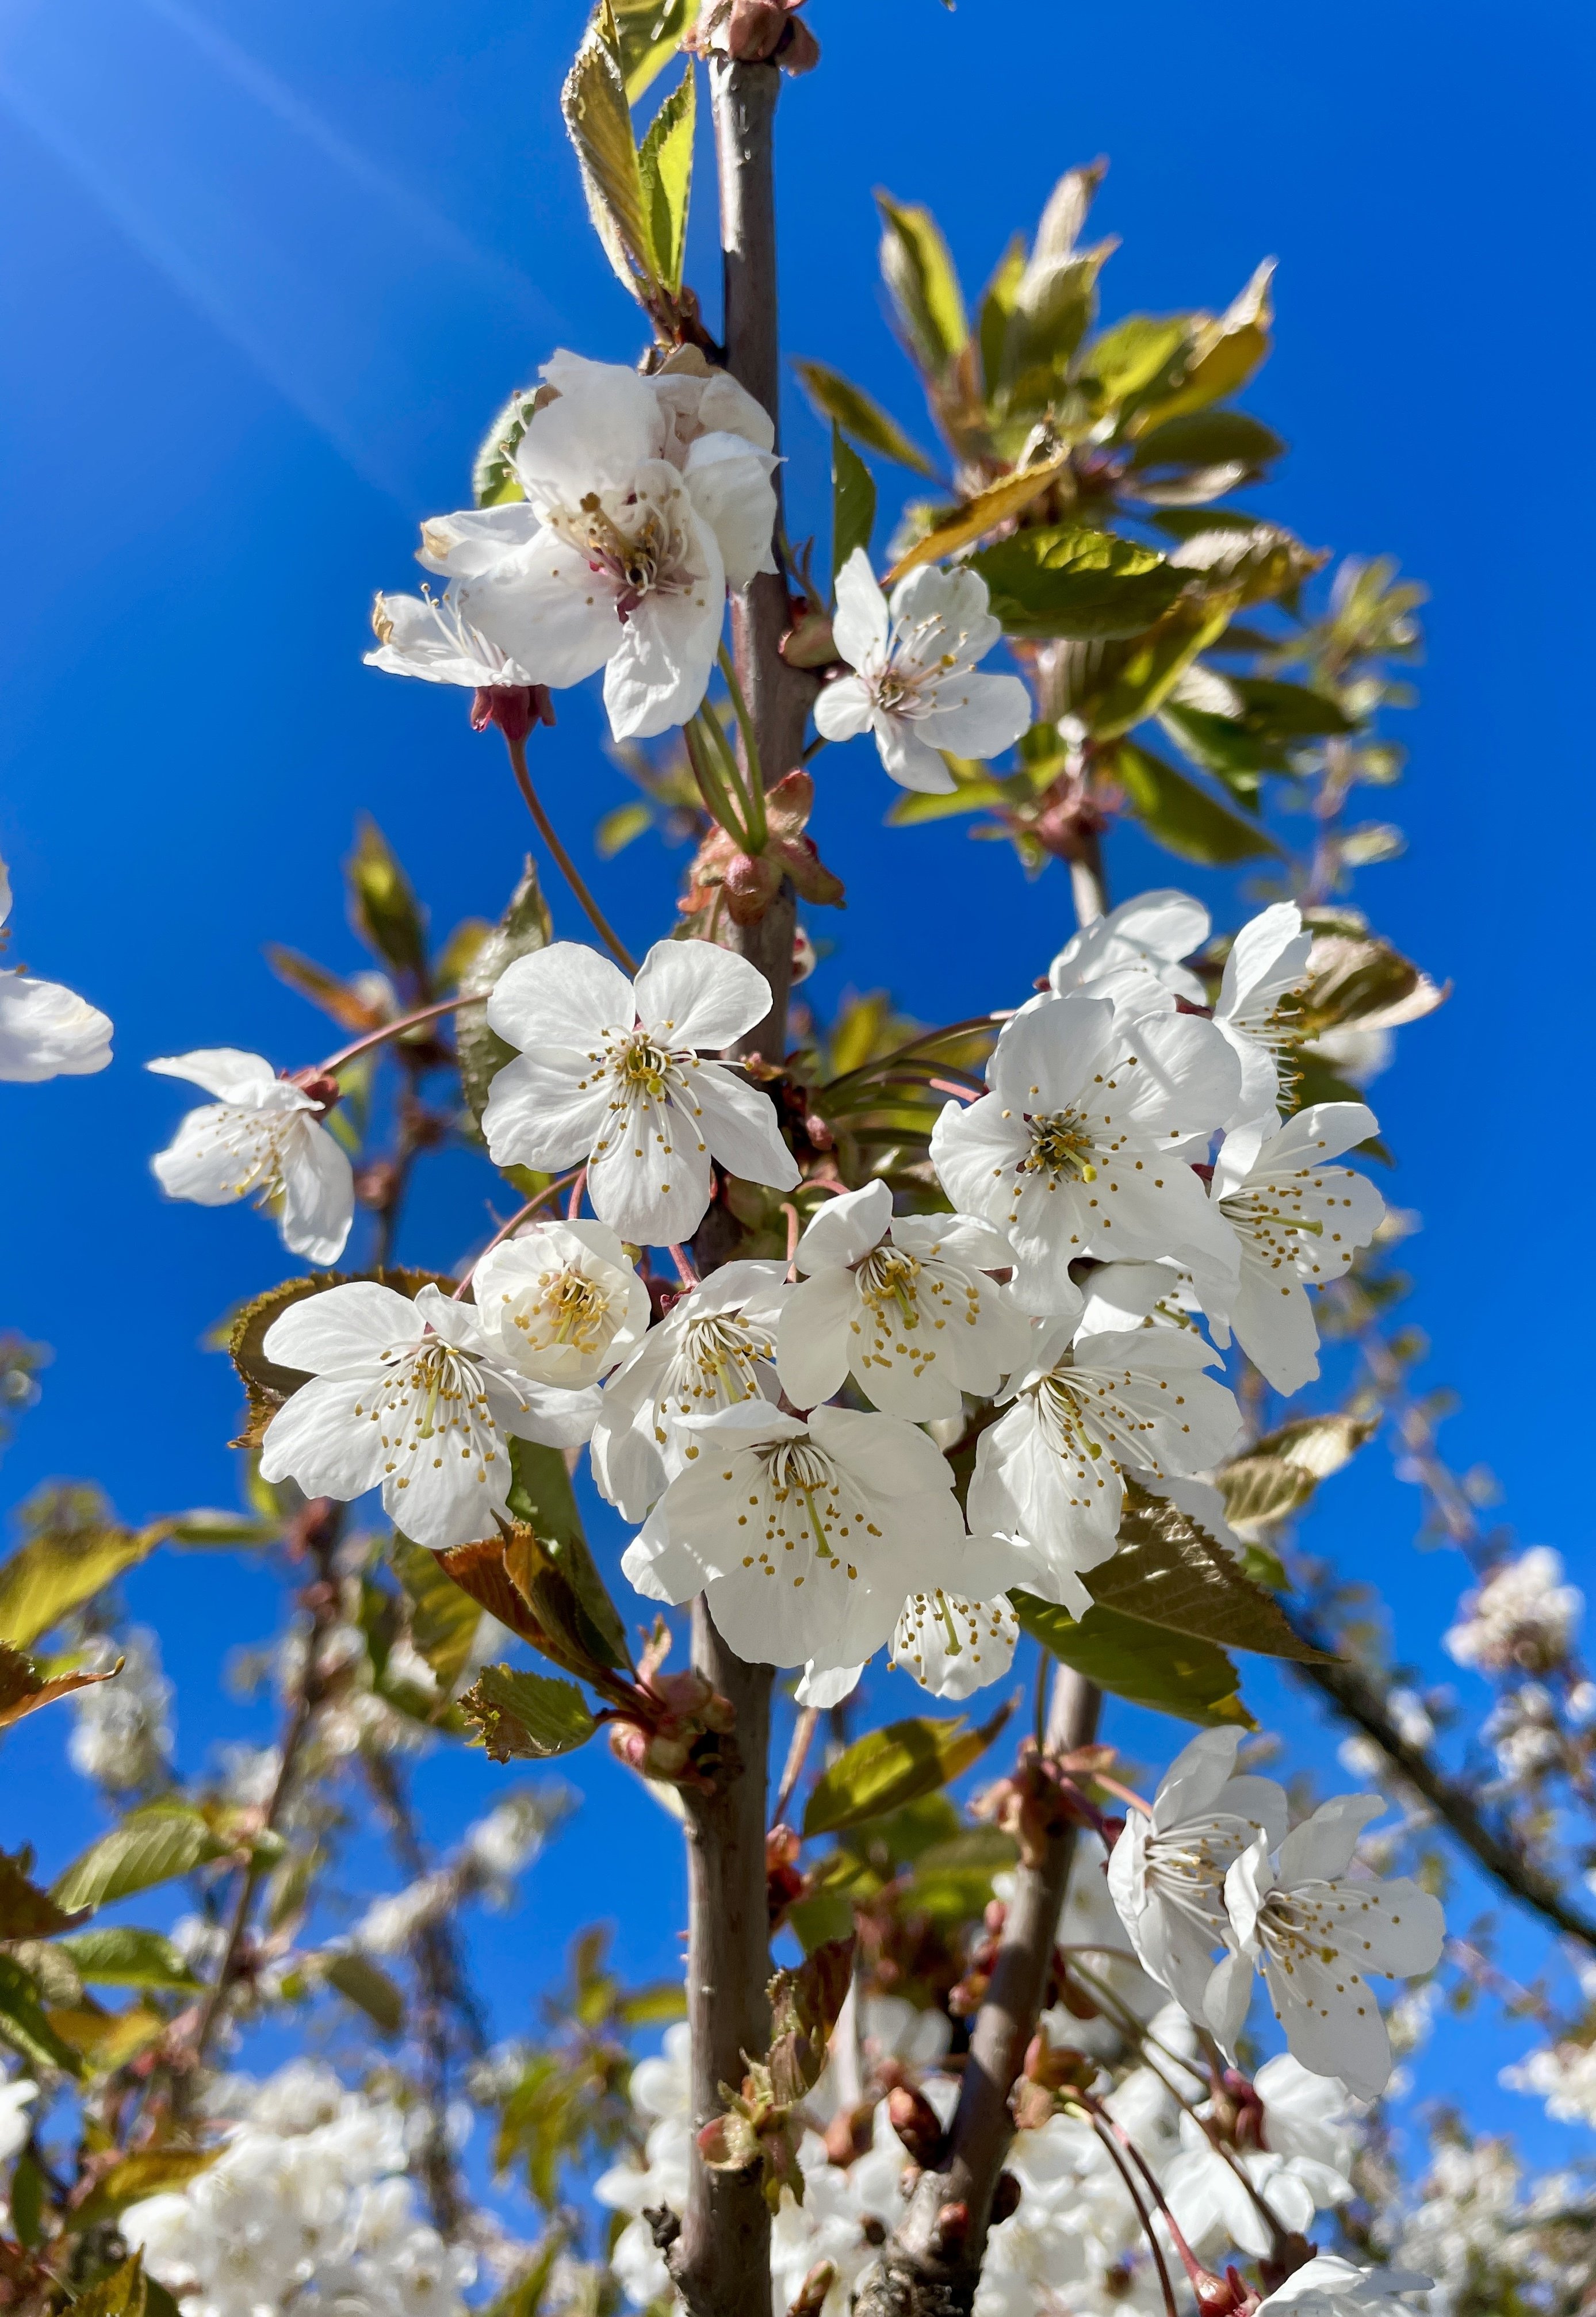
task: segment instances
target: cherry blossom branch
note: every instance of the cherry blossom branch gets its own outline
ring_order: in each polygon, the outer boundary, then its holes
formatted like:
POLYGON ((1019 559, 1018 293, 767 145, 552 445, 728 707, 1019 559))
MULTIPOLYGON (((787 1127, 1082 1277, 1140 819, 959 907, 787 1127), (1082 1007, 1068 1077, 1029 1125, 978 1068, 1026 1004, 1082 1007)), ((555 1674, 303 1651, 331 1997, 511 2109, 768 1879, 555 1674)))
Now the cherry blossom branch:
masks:
POLYGON ((636 974, 637 962, 610 926, 552 825, 529 777, 524 740, 507 733, 506 739, 516 783, 533 819, 578 902, 615 962, 629 977, 636 974))
POLYGON ((1503 1888, 1557 1929, 1596 1954, 1596 1922, 1570 1904, 1556 1883, 1504 1834, 1487 1821, 1468 1790, 1449 1776, 1424 1747, 1405 1738, 1388 1714, 1378 1689, 1354 1662, 1328 1654, 1324 1661, 1293 1666, 1299 1678, 1319 1689, 1340 1716, 1375 1741, 1399 1776, 1421 1796, 1453 1836, 1503 1888))

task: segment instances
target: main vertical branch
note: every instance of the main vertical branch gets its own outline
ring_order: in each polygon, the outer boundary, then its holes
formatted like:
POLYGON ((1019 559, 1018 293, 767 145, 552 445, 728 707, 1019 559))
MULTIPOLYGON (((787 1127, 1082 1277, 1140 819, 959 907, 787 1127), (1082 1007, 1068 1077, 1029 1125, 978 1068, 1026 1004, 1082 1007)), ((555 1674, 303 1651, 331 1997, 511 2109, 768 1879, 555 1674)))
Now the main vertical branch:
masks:
MULTIPOLYGON (((713 1794, 687 1796, 689 1883, 688 1998, 695 2125, 703 2126, 723 2109, 720 2085, 741 2080, 744 2054, 765 2051, 770 2034, 766 1989, 769 1972, 765 1848, 772 1668, 744 1664, 717 1633, 702 1597, 694 1609, 693 1664, 735 1708, 735 1767, 713 1794)), ((728 370, 780 424, 773 133, 780 76, 774 65, 711 59, 724 264, 724 328, 728 370)), ((672 2270, 693 2317, 769 2317, 769 2219, 758 2181, 710 2170, 695 2159, 681 2234, 672 2253, 672 2270)), ((785 583, 778 575, 761 575, 732 604, 733 653, 766 782, 774 783, 799 763, 814 679, 785 666, 778 649, 788 622, 785 583)), ((740 1051, 778 1063, 785 1054, 794 927, 794 896, 785 885, 763 918, 736 935, 742 953, 764 972, 773 992, 770 1012, 740 1042, 740 1051)), ((701 1264, 727 1259, 735 1244, 713 1210, 697 1243, 701 1264)))

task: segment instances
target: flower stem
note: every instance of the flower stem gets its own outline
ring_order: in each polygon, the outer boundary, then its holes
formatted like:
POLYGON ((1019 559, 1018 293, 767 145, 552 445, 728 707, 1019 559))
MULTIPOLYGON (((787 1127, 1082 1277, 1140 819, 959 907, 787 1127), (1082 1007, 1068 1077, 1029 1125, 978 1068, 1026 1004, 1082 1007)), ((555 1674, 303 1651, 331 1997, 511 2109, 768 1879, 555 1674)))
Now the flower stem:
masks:
POLYGON ((396 1018, 366 1033, 318 1065, 318 1074, 331 1076, 363 1053, 391 1040, 421 1024, 438 1018, 476 1000, 468 996, 457 996, 433 1004, 407 1015, 396 1018))
POLYGON ((713 819, 731 836, 742 852, 754 850, 744 816, 734 804, 722 772, 721 749, 709 736, 712 731, 719 738, 716 722, 701 709, 683 727, 683 739, 704 802, 713 819))
POLYGON ((572 892, 612 957, 630 977, 635 975, 638 964, 609 924, 553 827, 532 783, 527 768, 525 741, 506 735, 515 778, 532 818, 572 892))
POLYGON ((583 1167, 573 1170, 551 1182, 527 1202, 502 1225, 465 1270, 451 1299, 457 1302, 463 1299, 476 1271, 488 1254, 507 1239, 546 1202, 555 1198, 569 1186, 578 1182, 587 1170, 583 1167))
POLYGON ((718 649, 718 662, 726 684, 743 746, 748 800, 750 807, 749 829, 757 841, 750 849, 757 853, 763 849, 768 835, 764 800, 765 783, 757 735, 731 655, 723 641, 718 649))

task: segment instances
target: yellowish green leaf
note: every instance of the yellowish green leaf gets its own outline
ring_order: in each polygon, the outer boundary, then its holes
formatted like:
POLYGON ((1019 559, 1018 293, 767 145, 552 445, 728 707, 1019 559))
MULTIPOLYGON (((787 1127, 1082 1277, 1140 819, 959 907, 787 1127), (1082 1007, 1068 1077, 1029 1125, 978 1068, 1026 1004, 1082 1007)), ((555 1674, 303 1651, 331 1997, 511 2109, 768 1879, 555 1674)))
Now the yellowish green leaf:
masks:
POLYGON ((920 565, 945 558, 980 540, 1032 504, 1055 482, 1067 462, 1063 457, 1013 472, 960 505, 933 512, 928 528, 888 573, 889 586, 920 565))
POLYGON ((638 165, 644 210, 649 226, 653 258, 660 281, 675 295, 681 288, 693 168, 695 110, 695 78, 690 64, 677 87, 663 100, 638 150, 638 165))
POLYGON ((1105 1690, 1127 1701, 1205 1725, 1254 1724, 1240 1698, 1238 1675, 1223 1651, 1208 1641, 1161 1630, 1105 1606, 1096 1606, 1079 1622, 1061 1607, 1017 1591, 1009 1596, 1020 1624, 1056 1657, 1105 1690))
POLYGON ((934 480, 937 471, 933 462, 872 398, 834 369, 815 361, 794 358, 793 366, 812 405, 822 416, 838 425, 854 442, 934 480))

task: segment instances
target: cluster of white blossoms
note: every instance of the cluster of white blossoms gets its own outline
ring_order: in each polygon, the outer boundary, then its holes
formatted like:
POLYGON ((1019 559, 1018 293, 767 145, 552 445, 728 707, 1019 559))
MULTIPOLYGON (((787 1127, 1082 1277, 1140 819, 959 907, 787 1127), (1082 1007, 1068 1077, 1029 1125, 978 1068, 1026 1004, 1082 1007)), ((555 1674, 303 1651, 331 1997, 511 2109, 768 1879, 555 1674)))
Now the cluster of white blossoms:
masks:
POLYGON ((1565 1658, 1584 1606, 1581 1589, 1565 1582, 1561 1555, 1549 1547, 1533 1547, 1494 1570, 1485 1582, 1465 1597, 1458 1620, 1443 1636, 1444 1646, 1456 1662, 1486 1672, 1545 1669, 1565 1658))
POLYGON ((1293 2057, 1317 2076, 1339 2079, 1357 2098, 1374 2098, 1386 2087, 1393 2068, 1390 2043, 1370 1974, 1409 1978, 1433 1969, 1440 1957, 1445 1925, 1439 1901, 1406 1878, 1381 1880, 1354 1869, 1354 1852, 1362 1829, 1388 1807, 1378 1795, 1337 1796, 1288 1832, 1285 1791, 1268 1778, 1233 1775, 1239 1732, 1215 1729, 1200 1733, 1170 1765, 1149 1812, 1133 1812, 1109 1858, 1108 1881, 1116 1909, 1145 1971, 1232 2056, 1251 2002, 1254 1973, 1260 1970, 1293 2057))
MULTIPOLYGON (((1207 938, 1207 914, 1187 896, 1160 892, 1126 905, 1076 937, 996 1041, 984 1096, 949 1102, 934 1128, 931 1159, 954 1212, 897 1214, 884 1182, 838 1193, 811 1215, 788 1266, 740 1262, 693 1286, 655 1326, 632 1257, 643 1246, 682 1247, 708 1210, 714 1168, 785 1192, 802 1179, 767 1094, 720 1056, 765 1015, 769 985, 748 961, 701 941, 657 944, 632 980, 586 946, 560 942, 512 962, 487 1000, 489 1024, 517 1051, 494 1078, 482 1123, 499 1164, 573 1173, 597 1221, 532 1222, 482 1259, 466 1300, 358 1283, 305 1297, 273 1324, 266 1356, 309 1377, 270 1426, 262 1472, 343 1498, 376 1486, 403 1534, 435 1548, 488 1536, 507 1504, 512 1437, 591 1448, 595 1480, 640 1531, 623 1565, 645 1597, 678 1605, 703 1592, 725 1638, 749 1659, 804 1667, 807 1699, 835 1701, 883 1645, 940 1695, 961 1695, 1007 1670, 1017 1630, 1005 1597, 1017 1587, 1080 1615, 1091 1605, 1084 1577, 1116 1551, 1125 1481, 1187 1490, 1224 1456, 1241 1425, 1234 1396, 1209 1371, 1233 1333, 1281 1391, 1318 1373, 1310 1288, 1340 1276, 1380 1221, 1379 1194, 1338 1158, 1375 1129, 1362 1104, 1324 1104, 1282 1121, 1281 1058, 1309 943, 1294 906, 1269 908, 1237 936, 1212 1016, 1182 956, 1207 938), (956 1422, 973 1397, 1000 1404, 979 1444, 965 1519, 947 1460, 926 1427, 956 1422)), ((299 1112, 282 1112, 296 1135, 330 1140, 299 1112)))
MULTIPOLYGON (((37 979, 21 968, 0 970, 0 1082, 37 1083, 58 1077, 94 1074, 111 1063, 111 1019, 63 985, 37 979)), ((6 926, 13 897, 4 860, 0 860, 0 930, 6 926)))
POLYGON ((191 2317, 258 2317, 261 2312, 362 2311, 363 2317, 461 2317, 476 2264, 469 2250, 447 2244, 417 2213, 403 2116, 396 2107, 349 2091, 326 2065, 299 2059, 258 2086, 243 2078, 221 2079, 210 2102, 216 2116, 235 2118, 219 2158, 181 2191, 157 2195, 126 2209, 119 2225, 130 2246, 142 2250, 148 2271, 176 2295, 191 2317))
MULTIPOLYGON (((1255 2126, 1244 2144, 1222 2151, 1206 2129, 1212 2106, 1192 2027, 1174 2003, 1146 2019, 1149 2061, 1116 2066, 1105 2057, 1094 2088, 1112 2125, 1124 2132, 1162 2185, 1177 2227, 1199 2260, 1269 2254, 1273 2241, 1260 2200, 1280 2228, 1311 2235, 1315 2218, 1350 2202, 1359 2107, 1341 2082, 1312 2074, 1285 2053, 1265 2064, 1251 2088, 1255 2126)), ((1004 2161, 1019 2199, 989 2236, 973 2317, 1157 2317, 1165 2305, 1142 2220, 1114 2160, 1088 2116, 1076 2111, 1016 2133, 1004 2161)), ((845 2164, 835 2161, 822 2135, 842 2107, 835 2063, 803 2103, 799 2158, 804 2189, 802 2204, 784 2187, 771 2232, 775 2305, 789 2306, 813 2267, 828 2260, 834 2270, 821 2317, 843 2317, 899 2218, 917 2170, 883 2103, 875 2108, 867 2148, 845 2164)), ((595 2184, 598 2201, 625 2218, 612 2255, 613 2268, 632 2306, 663 2304, 671 2285, 648 2214, 684 2209, 692 2144, 688 2033, 684 2025, 667 2031, 663 2052, 634 2068, 630 2092, 644 2145, 640 2158, 614 2166, 595 2184)), ((871 2078, 883 2062, 916 2083, 941 2123, 949 2121, 957 2098, 956 2080, 938 2070, 951 2035, 946 2015, 874 1996, 859 2006, 857 2062, 871 2078)), ((1422 2286, 1422 2278, 1367 2273, 1327 2256, 1308 2264, 1275 2298, 1281 2308, 1302 2301, 1314 2317, 1340 2317, 1422 2286)), ((1056 2044, 1079 2043, 1082 2024, 1061 2010, 1044 2018, 1056 2044)), ((1156 2222, 1167 2261, 1174 2265, 1172 2240, 1156 2222)))
POLYGON ((121 1660, 120 1676, 78 1691, 74 1698, 75 1722, 67 1749, 73 1769, 111 1793, 130 1793, 160 1784, 167 1774, 173 1740, 171 1719, 173 1686, 162 1671, 158 1636, 148 1628, 133 1628, 116 1645, 100 1636, 85 1653, 84 1665, 89 1671, 106 1674, 121 1660))

